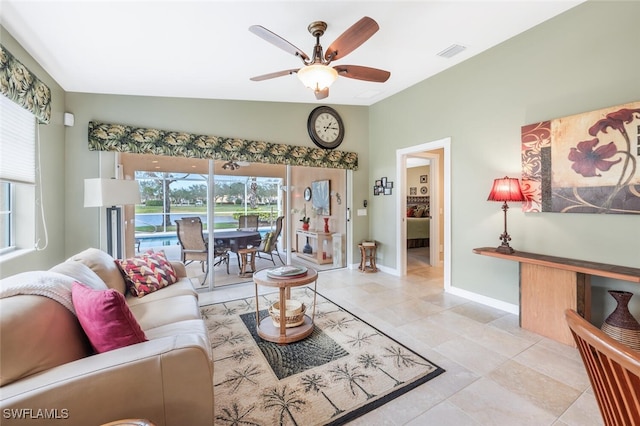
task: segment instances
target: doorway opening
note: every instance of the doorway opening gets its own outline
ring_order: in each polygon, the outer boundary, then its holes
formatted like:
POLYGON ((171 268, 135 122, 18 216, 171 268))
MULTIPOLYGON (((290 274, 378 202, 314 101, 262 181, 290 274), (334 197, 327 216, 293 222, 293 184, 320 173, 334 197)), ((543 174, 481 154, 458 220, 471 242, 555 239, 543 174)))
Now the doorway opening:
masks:
MULTIPOLYGON (((402 149, 396 151, 396 164, 398 188, 400 200, 398 204, 397 239, 396 243, 398 248, 396 262, 399 275, 404 277, 407 273, 407 247, 415 242, 408 243, 408 207, 428 208, 428 213, 421 212, 421 219, 411 221, 419 223, 424 233, 424 224, 428 221, 429 262, 431 266, 443 266, 445 292, 450 287, 451 267, 451 228, 450 217, 451 213, 450 138, 442 139, 402 149), (425 164, 428 160, 429 165, 423 169, 425 173, 409 173, 410 164, 417 161, 425 164), (419 179, 415 183, 408 179, 419 179)), ((413 240, 424 240, 424 234, 410 235, 413 240)), ((418 231, 414 229, 410 230, 414 233, 418 231)))

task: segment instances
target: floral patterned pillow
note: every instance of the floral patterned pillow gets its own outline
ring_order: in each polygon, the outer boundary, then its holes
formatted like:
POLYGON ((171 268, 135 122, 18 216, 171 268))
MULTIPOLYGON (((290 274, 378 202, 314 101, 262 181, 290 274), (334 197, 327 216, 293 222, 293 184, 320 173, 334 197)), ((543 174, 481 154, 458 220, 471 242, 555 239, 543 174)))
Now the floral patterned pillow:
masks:
POLYGON ((178 281, 177 275, 171 264, 167 259, 163 251, 158 252, 149 252, 136 257, 122 260, 115 260, 122 271, 131 294, 138 297, 142 297, 174 283, 178 281))

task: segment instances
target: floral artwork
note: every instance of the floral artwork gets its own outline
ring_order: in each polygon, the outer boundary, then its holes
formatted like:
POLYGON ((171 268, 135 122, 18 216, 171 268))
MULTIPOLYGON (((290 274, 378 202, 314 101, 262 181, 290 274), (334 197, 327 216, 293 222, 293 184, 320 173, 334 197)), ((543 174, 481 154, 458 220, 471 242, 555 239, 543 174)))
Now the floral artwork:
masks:
POLYGON ((640 134, 640 101, 628 104, 533 124, 522 127, 521 137, 523 174, 522 179, 522 188, 527 200, 523 205, 524 212, 602 213, 613 214, 640 214, 640 134))

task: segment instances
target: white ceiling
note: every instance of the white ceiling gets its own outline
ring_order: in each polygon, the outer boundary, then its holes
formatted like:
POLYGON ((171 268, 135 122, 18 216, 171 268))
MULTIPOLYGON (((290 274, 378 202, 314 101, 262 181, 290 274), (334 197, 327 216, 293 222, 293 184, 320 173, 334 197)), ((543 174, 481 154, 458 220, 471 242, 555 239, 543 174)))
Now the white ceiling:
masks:
POLYGON ((419 1, 243 1, 77 0, 1 0, 0 22, 67 92, 77 92, 236 100, 371 105, 508 39, 579 4, 585 0, 419 1), (392 77, 385 83, 371 83, 341 77, 331 86, 329 98, 317 102, 312 92, 304 87, 295 74, 261 82, 250 81, 249 77, 303 66, 300 60, 249 32, 248 27, 254 24, 261 25, 282 37, 311 56, 315 40, 306 29, 312 21, 323 20, 329 27, 320 42, 325 49, 344 31, 364 16, 369 16, 378 22, 380 30, 354 52, 332 64, 360 65, 389 70, 392 77), (467 49, 450 60, 435 55, 453 44, 465 45, 467 49))

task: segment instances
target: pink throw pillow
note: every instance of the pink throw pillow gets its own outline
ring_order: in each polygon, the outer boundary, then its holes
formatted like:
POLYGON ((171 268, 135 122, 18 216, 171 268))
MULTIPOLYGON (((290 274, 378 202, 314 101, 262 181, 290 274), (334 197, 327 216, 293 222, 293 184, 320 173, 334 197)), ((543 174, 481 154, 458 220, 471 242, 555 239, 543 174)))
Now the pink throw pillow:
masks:
POLYGON ((146 341, 146 336, 128 307, 123 294, 114 289, 102 290, 95 290, 75 281, 72 286, 72 300, 79 321, 95 351, 100 353, 146 341))

